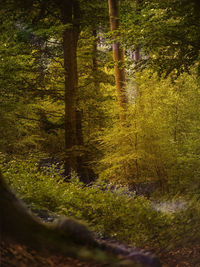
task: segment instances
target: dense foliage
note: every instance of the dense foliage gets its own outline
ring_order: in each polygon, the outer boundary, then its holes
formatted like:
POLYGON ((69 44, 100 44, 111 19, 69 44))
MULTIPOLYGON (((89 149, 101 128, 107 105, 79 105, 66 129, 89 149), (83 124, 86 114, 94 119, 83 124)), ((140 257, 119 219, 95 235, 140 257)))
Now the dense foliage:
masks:
POLYGON ((159 79, 156 75, 146 70, 137 74, 137 84, 132 85, 137 94, 137 99, 131 103, 127 115, 129 123, 127 127, 120 127, 120 123, 116 122, 106 130, 101 140, 101 146, 105 152, 102 161, 103 166, 102 177, 127 183, 151 181, 157 181, 162 186, 169 191, 189 191, 192 189, 199 188, 199 148, 198 144, 199 136, 199 102, 200 98, 199 91, 199 83, 198 76, 194 73, 190 75, 184 74, 172 82, 170 77, 167 79, 159 79))
POLYGON ((200 172, 200 112, 199 46, 200 36, 199 28, 200 20, 199 4, 197 0, 148 1, 142 0, 109 0, 111 4, 116 3, 118 8, 115 19, 110 14, 111 30, 109 30, 109 5, 104 1, 75 0, 71 1, 35 0, 4 0, 0 10, 0 139, 1 169, 8 183, 30 207, 37 209, 46 209, 52 212, 73 216, 88 222, 94 230, 105 236, 111 236, 128 242, 143 246, 165 247, 199 239, 199 232, 193 232, 198 228, 199 212, 200 172), (152 205, 153 199, 157 201, 176 197, 188 202, 188 206, 180 212, 167 214, 156 210, 152 205), (46 169, 41 169, 40 162, 46 159, 50 162, 46 169), (114 52, 112 57, 112 43, 114 52))
POLYGON ((139 246, 152 247, 156 248, 157 250, 179 245, 183 246, 187 243, 191 244, 199 238, 200 232, 198 231, 199 211, 199 202, 198 198, 193 199, 184 210, 174 213, 164 213, 156 210, 148 199, 142 196, 138 196, 134 193, 129 191, 126 187, 120 187, 113 189, 112 186, 102 183, 96 183, 88 187, 79 182, 75 174, 72 180, 68 183, 64 182, 55 164, 51 169, 44 168, 42 172, 38 170, 38 165, 34 159, 25 161, 13 160, 6 164, 5 158, 1 156, 1 167, 7 182, 20 198, 26 202, 32 210, 36 211, 45 210, 51 212, 53 217, 57 217, 61 215, 73 216, 88 223, 92 229, 96 231, 99 236, 110 236, 127 243, 139 246))

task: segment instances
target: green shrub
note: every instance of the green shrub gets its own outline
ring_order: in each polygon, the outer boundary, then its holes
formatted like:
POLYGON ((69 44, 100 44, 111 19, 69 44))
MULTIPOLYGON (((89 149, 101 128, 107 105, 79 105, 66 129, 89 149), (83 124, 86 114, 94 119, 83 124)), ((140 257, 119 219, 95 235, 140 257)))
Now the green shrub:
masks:
POLYGON ((42 172, 38 170, 38 165, 35 160, 31 159, 26 161, 14 160, 7 162, 1 159, 1 168, 4 176, 8 183, 18 195, 22 199, 30 205, 39 209, 47 209, 50 211, 58 213, 62 215, 72 216, 87 222, 93 230, 104 236, 111 236, 122 241, 140 246, 159 248, 181 244, 182 236, 188 241, 191 234, 200 237, 200 232, 198 235, 196 229, 194 231, 193 224, 196 228, 199 222, 200 210, 198 205, 189 205, 188 209, 174 214, 167 214, 156 211, 149 200, 144 197, 125 194, 120 189, 112 191, 107 185, 101 185, 85 186, 79 182, 76 176, 69 182, 64 182, 63 179, 54 167, 42 172))
POLYGON ((113 118, 113 123, 99 136, 100 149, 103 153, 102 160, 98 163, 100 176, 105 179, 127 184, 141 182, 156 181, 161 185, 162 189, 167 189, 174 194, 180 192, 184 193, 189 191, 196 187, 200 188, 199 179, 200 174, 199 139, 199 125, 200 121, 199 110, 200 100, 199 81, 198 77, 194 73, 190 75, 184 73, 176 80, 172 82, 170 77, 163 79, 154 74, 147 69, 136 74, 137 85, 132 85, 133 98, 126 115, 127 122, 122 126, 121 122, 117 119, 113 118))

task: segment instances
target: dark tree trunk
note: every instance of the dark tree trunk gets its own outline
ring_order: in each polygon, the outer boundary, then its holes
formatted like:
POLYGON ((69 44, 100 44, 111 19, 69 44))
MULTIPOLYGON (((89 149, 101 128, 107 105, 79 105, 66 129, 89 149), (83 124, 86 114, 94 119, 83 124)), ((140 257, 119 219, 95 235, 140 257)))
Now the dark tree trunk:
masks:
POLYGON ((79 2, 75 0, 71 1, 67 1, 61 2, 61 6, 62 18, 64 24, 68 25, 63 34, 64 63, 65 77, 65 149, 66 153, 65 162, 65 172, 68 177, 71 177, 71 172, 75 171, 83 182, 87 183, 89 179, 86 169, 85 164, 85 158, 83 150, 82 123, 82 115, 80 110, 78 110, 78 104, 77 100, 78 96, 78 81, 77 58, 77 52, 78 42, 80 30, 80 13, 79 2))
POLYGON ((78 143, 77 138, 76 108, 77 104, 78 75, 77 72, 77 46, 79 35, 79 10, 76 6, 74 1, 68 1, 63 7, 63 22, 68 25, 63 35, 64 57, 65 81, 65 143, 66 155, 65 164, 66 173, 69 177, 72 170, 77 172, 78 167, 77 156, 78 143))

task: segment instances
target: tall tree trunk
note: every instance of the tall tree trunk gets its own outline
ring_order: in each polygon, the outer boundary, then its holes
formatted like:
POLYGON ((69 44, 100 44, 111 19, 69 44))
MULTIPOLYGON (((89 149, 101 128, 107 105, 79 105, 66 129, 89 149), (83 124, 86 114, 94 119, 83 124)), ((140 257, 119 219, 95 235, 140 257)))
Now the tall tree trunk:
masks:
POLYGON ((109 6, 109 10, 110 22, 111 30, 114 34, 113 53, 113 57, 115 64, 115 78, 117 93, 119 103, 120 107, 124 110, 126 110, 126 108, 128 100, 126 93, 126 77, 125 70, 123 66, 124 60, 124 53, 123 49, 120 44, 116 39, 118 35, 120 34, 116 32, 119 30, 120 22, 120 0, 108 0, 109 6))
POLYGON ((63 23, 68 25, 63 34, 64 61, 65 79, 65 148, 66 152, 65 167, 66 174, 70 176, 72 170, 76 172, 78 171, 78 155, 79 153, 78 149, 79 143, 78 137, 81 133, 77 133, 78 129, 80 132, 81 128, 79 124, 79 129, 77 127, 77 96, 78 84, 77 61, 77 49, 79 34, 80 15, 79 6, 77 1, 65 1, 61 7, 63 16, 63 23))
POLYGON ((78 42, 80 30, 80 14, 79 1, 75 0, 68 0, 61 2, 61 9, 63 17, 63 23, 68 25, 63 34, 64 61, 65 79, 65 149, 66 153, 65 164, 65 172, 68 177, 71 177, 71 172, 74 171, 78 174, 80 180, 86 183, 90 182, 89 173, 87 169, 86 158, 83 150, 84 144, 83 145, 82 124, 82 114, 78 107, 78 81, 77 58, 77 52, 78 42))
POLYGON ((70 173, 72 169, 77 172, 77 162, 75 150, 76 150, 77 140, 76 116, 76 96, 78 85, 77 70, 76 53, 78 37, 78 30, 73 26, 65 30, 64 35, 64 57, 65 79, 65 138, 66 160, 66 164, 67 172, 70 173))

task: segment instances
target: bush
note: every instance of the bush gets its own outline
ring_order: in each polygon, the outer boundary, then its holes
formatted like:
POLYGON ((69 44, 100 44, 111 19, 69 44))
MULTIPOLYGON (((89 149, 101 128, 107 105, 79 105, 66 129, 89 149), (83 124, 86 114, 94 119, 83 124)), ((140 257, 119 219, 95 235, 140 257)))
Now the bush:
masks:
POLYGON ((174 214, 166 214, 155 210, 149 200, 144 197, 131 194, 124 194, 123 189, 111 190, 108 186, 104 184, 100 186, 96 184, 87 187, 80 183, 75 174, 70 182, 64 182, 57 170, 53 167, 47 171, 39 172, 36 160, 31 159, 26 161, 14 160, 7 162, 1 159, 1 166, 3 174, 8 183, 17 193, 20 198, 30 205, 39 209, 47 209, 50 211, 58 213, 62 215, 72 216, 87 222, 93 230, 104 236, 110 236, 122 241, 140 246, 159 248, 181 244, 183 234, 188 241, 190 236, 195 234, 200 237, 197 233, 197 227, 194 232, 193 221, 196 228, 198 225, 200 214, 199 206, 190 204, 188 209, 174 214))
POLYGON ((138 84, 131 87, 135 93, 126 115, 127 122, 123 124, 113 118, 113 123, 100 135, 100 150, 104 152, 102 159, 99 163, 99 172, 101 177, 105 179, 127 184, 146 182, 157 182, 163 190, 168 190, 175 194, 179 192, 185 193, 197 186, 199 187, 200 165, 199 127, 200 119, 198 108, 200 103, 199 78, 194 74, 183 74, 176 80, 172 82, 170 76, 166 79, 159 78, 146 69, 142 72, 138 72, 136 79, 138 84))

